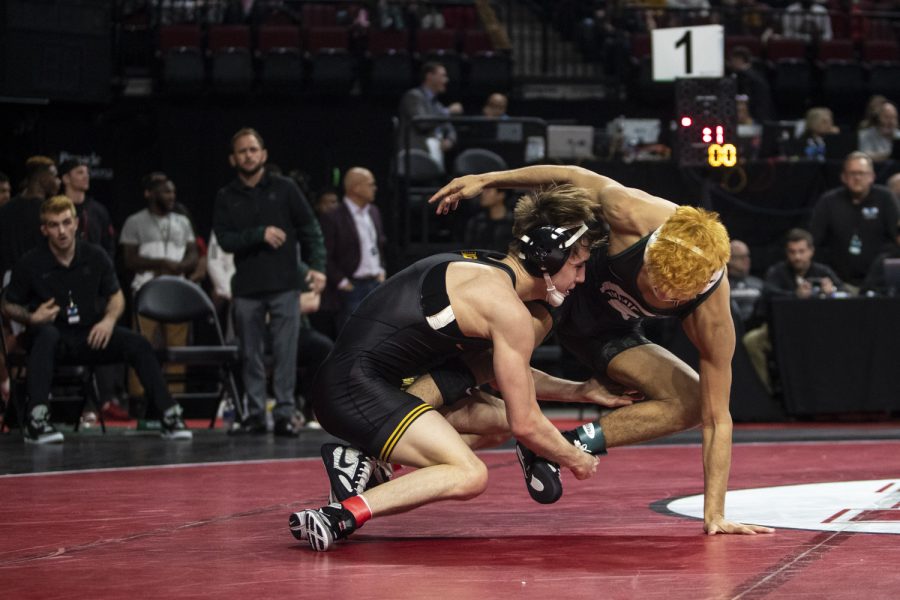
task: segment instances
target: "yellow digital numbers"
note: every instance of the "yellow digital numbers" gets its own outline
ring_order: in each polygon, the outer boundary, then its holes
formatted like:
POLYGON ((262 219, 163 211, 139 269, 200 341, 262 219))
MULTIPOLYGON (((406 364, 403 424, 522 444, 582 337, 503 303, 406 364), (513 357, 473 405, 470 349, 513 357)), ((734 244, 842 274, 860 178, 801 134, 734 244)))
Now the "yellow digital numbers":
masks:
POLYGON ((737 148, 732 144, 712 144, 708 146, 708 164, 712 167, 732 167, 736 165, 737 161, 737 148))

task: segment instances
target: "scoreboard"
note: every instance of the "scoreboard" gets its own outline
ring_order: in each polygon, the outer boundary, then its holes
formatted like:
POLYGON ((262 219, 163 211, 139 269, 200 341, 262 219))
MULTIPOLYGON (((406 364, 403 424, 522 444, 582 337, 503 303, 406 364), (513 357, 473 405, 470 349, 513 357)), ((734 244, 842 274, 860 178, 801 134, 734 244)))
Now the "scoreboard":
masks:
POLYGON ((731 167, 737 165, 737 154, 736 141, 737 133, 736 110, 736 82, 732 77, 720 78, 699 78, 677 79, 675 83, 676 113, 675 151, 679 166, 690 166, 731 167))

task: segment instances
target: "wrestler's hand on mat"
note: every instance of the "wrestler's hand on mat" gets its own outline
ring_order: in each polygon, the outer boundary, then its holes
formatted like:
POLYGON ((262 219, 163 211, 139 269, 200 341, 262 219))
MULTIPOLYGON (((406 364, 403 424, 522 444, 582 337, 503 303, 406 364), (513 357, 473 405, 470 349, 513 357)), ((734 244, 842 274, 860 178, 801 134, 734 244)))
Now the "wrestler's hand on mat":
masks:
POLYGON ((730 521, 722 517, 704 522, 704 530, 708 535, 723 534, 737 534, 754 535, 758 533, 775 533, 774 529, 769 527, 753 525, 747 525, 730 521))
POLYGON ((592 378, 581 384, 578 388, 578 397, 579 401, 598 405, 610 408, 615 408, 630 405, 635 401, 643 400, 643 395, 634 390, 625 391, 623 394, 617 394, 611 391, 601 384, 595 379, 592 378))
POLYGON ((460 200, 474 197, 480 195, 484 187, 484 180, 478 175, 467 175, 462 177, 456 178, 439 190, 429 199, 429 203, 438 203, 436 210, 436 214, 448 214, 450 210, 455 210, 460 200))
POLYGON ((578 480, 584 480, 589 478, 596 474, 599 462, 595 456, 579 451, 580 455, 577 463, 568 467, 578 480))

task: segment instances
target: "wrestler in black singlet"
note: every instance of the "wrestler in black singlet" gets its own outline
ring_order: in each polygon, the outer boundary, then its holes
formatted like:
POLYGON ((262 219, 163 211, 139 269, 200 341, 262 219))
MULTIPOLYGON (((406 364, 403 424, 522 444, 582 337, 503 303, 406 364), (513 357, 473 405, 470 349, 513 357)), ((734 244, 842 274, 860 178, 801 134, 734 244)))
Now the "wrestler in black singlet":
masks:
POLYGON ((388 460, 398 440, 414 420, 432 408, 422 400, 400 390, 403 378, 425 373, 437 365, 464 352, 491 347, 491 340, 463 336, 454 318, 431 325, 425 317, 441 314, 450 305, 446 290, 446 269, 451 262, 472 261, 502 269, 508 273, 514 287, 515 275, 508 266, 499 262, 505 255, 486 251, 467 251, 460 253, 444 253, 420 260, 390 278, 372 292, 354 312, 340 334, 331 353, 320 368, 313 386, 314 408, 318 420, 325 430, 383 460, 388 460))
POLYGON ((604 381, 608 364, 615 356, 632 347, 651 343, 643 334, 642 322, 647 319, 670 317, 685 318, 713 293, 721 281, 721 276, 710 289, 693 299, 668 309, 656 308, 645 301, 637 285, 638 275, 644 263, 644 253, 650 234, 618 254, 609 257, 606 243, 593 249, 585 270, 585 282, 574 289, 557 314, 557 333, 560 343, 585 365, 590 367, 599 379, 604 381))

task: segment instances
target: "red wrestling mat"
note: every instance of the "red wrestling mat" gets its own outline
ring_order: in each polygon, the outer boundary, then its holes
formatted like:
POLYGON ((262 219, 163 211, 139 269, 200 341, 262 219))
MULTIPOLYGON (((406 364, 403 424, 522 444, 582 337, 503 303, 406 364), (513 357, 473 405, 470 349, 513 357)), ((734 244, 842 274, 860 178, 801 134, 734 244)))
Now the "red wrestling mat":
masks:
POLYGON ((822 443, 735 446, 731 484, 733 490, 814 483, 864 481, 843 497, 811 485, 790 496, 778 487, 776 499, 734 497, 736 504, 776 519, 789 518, 790 508, 804 508, 806 518, 834 528, 830 531, 782 529, 770 536, 704 536, 699 521, 665 512, 667 500, 701 492, 700 449, 694 446, 618 448, 602 459, 602 475, 586 483, 565 475, 566 493, 557 505, 541 506, 528 499, 512 452, 482 454, 492 471, 489 491, 473 501, 429 506, 408 514, 373 520, 337 550, 319 555, 293 540, 286 525, 289 511, 323 503, 327 481, 317 459, 0 477, 4 513, 0 543, 0 582, 3 598, 278 598, 329 599, 667 598, 897 598, 900 590, 900 535, 851 532, 851 528, 876 522, 900 532, 900 442, 822 443), (823 502, 830 494, 842 510, 823 502))

